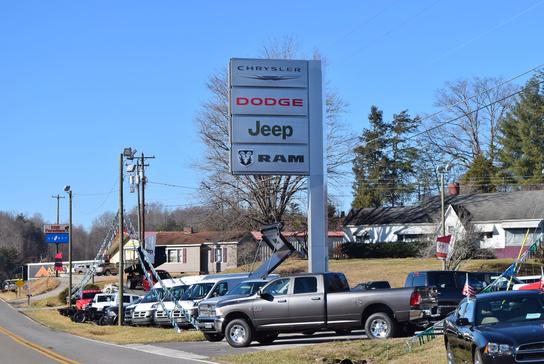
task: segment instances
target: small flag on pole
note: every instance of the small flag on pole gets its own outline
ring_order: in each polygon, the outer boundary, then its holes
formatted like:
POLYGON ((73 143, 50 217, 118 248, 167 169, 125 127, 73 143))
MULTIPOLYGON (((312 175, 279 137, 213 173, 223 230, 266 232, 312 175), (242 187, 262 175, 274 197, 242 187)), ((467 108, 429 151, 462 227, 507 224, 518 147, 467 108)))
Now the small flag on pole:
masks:
POLYGON ((451 238, 451 235, 448 235, 444 236, 439 236, 436 241, 437 243, 436 257, 440 259, 446 259, 448 255, 449 250, 449 246, 451 238))
POLYGON ((466 273, 466 278, 465 285, 464 285, 462 293, 464 296, 471 297, 476 295, 476 292, 474 288, 470 286, 469 281, 468 273, 466 273))

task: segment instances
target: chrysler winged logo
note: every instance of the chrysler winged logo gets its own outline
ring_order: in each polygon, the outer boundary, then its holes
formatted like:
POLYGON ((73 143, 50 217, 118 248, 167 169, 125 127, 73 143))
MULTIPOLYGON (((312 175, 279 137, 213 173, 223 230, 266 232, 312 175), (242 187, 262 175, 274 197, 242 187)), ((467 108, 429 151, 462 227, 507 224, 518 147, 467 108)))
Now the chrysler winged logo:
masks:
POLYGON ((240 164, 241 164, 244 166, 249 166, 251 163, 252 165, 253 160, 252 155, 253 157, 253 150, 239 150, 238 152, 240 164))
POLYGON ((296 79, 301 77, 299 75, 295 76, 286 76, 266 75, 243 75, 243 77, 254 79, 269 81, 278 81, 296 79))

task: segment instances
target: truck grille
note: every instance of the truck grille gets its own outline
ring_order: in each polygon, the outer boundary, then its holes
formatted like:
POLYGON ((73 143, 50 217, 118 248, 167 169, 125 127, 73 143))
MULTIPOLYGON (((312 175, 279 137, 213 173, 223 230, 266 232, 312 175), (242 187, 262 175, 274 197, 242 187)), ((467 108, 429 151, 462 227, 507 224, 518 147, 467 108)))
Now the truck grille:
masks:
POLYGON ((544 342, 537 342, 533 343, 525 344, 519 346, 516 352, 515 360, 520 363, 531 362, 539 362, 544 361, 544 342))
MULTIPOLYGON (((156 317, 159 318, 168 318, 168 313, 169 312, 160 310, 161 311, 156 311, 156 317)), ((174 318, 178 318, 183 317, 180 311, 179 310, 175 310, 171 313, 174 318)))
POLYGON ((132 319, 144 318, 148 317, 148 311, 134 311, 132 317, 134 318, 132 319))

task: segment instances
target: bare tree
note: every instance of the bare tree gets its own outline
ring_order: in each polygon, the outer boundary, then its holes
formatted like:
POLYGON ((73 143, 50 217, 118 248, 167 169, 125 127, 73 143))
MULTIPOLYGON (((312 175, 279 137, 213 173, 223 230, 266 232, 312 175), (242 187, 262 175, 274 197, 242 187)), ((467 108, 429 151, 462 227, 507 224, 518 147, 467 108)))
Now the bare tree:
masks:
MULTIPOLYGON (((228 87, 226 70, 210 77, 207 87, 212 95, 210 100, 204 103, 201 112, 196 118, 200 136, 206 151, 204 159, 197 162, 197 167, 206 172, 206 177, 201 185, 201 189, 210 204, 218 209, 228 209, 231 214, 228 219, 240 220, 248 218, 259 223, 268 223, 281 221, 290 204, 305 187, 307 178, 300 176, 232 176, 229 171, 228 102, 228 87)), ((341 117, 346 108, 346 104, 336 92, 326 91, 326 135, 328 142, 327 151, 329 180, 338 185, 346 175, 341 172, 343 167, 351 163, 351 154, 356 141, 354 136, 342 122, 341 117)), ((296 42, 291 38, 287 38, 280 42, 274 42, 270 47, 264 47, 262 55, 267 58, 284 59, 298 58, 296 42)), ((319 58, 316 52, 314 58, 319 58)))
POLYGON ((448 82, 444 88, 437 91, 435 105, 436 106, 447 110, 433 117, 425 126, 426 129, 437 127, 425 134, 424 139, 437 157, 443 153, 447 155, 449 159, 455 159, 457 163, 468 169, 477 155, 484 155, 494 166, 497 149, 497 133, 500 121, 513 102, 512 98, 502 99, 514 91, 515 87, 507 83, 501 78, 475 78, 469 80, 465 79, 454 82, 448 82))

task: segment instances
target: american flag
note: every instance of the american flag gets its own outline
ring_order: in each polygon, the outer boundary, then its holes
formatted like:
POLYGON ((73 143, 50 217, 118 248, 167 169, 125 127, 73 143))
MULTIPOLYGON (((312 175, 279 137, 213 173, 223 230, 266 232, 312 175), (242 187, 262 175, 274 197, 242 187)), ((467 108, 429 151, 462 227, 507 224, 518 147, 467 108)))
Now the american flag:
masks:
POLYGON ((466 277, 465 284, 463 288, 462 294, 465 296, 469 297, 477 295, 476 294, 476 292, 474 288, 470 286, 469 282, 468 273, 466 273, 466 277))

